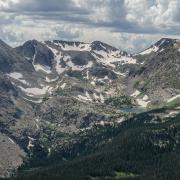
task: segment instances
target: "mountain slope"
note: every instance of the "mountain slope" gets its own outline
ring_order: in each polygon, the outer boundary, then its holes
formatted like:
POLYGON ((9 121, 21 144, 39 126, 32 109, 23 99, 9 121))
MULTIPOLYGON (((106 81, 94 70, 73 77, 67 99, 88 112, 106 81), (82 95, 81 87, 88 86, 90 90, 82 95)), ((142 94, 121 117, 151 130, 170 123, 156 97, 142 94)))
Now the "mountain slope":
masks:
POLYGON ((32 64, 27 62, 28 61, 24 61, 23 57, 19 56, 13 49, 2 41, 0 39, 0 61, 1 65, 0 70, 1 72, 6 73, 19 70, 22 71, 28 71, 30 74, 32 71, 32 64))
MULTIPOLYGON (((27 62, 20 56, 10 47, 1 41, 0 44, 0 60, 1 64, 0 73, 0 132, 1 144, 0 167, 1 165, 0 174, 2 176, 7 176, 11 175, 12 171, 16 170, 18 166, 19 166, 23 163, 23 159, 25 155, 25 153, 21 146, 21 141, 28 140, 28 134, 34 133, 33 127, 33 123, 30 121, 33 116, 32 109, 31 105, 27 104, 22 98, 19 94, 17 87, 15 86, 16 76, 11 79, 11 73, 17 71, 26 74, 30 74, 33 70, 31 64, 27 62)), ((21 83, 23 82, 18 82, 21 83)))
POLYGON ((28 172, 24 171, 24 175, 20 173, 19 179, 27 179, 29 180, 34 178, 39 179, 91 179, 133 179, 177 179, 180 177, 179 170, 179 160, 180 156, 179 147, 179 115, 175 115, 171 117, 166 117, 168 109, 160 109, 137 115, 124 122, 118 127, 112 127, 112 131, 106 131, 109 127, 104 127, 104 131, 99 129, 96 133, 94 129, 94 139, 91 137, 95 142, 94 148, 94 152, 93 152, 90 139, 86 142, 86 146, 89 150, 88 154, 78 157, 72 161, 66 161, 59 165, 51 166, 47 168, 28 172), (99 135, 95 135, 98 131, 102 136, 107 137, 104 139, 99 139, 99 135), (101 143, 105 140, 106 138, 106 143, 101 143), (109 133, 113 133, 112 134, 108 136, 109 133))
MULTIPOLYGON (((164 117, 173 117, 179 113, 179 59, 180 53, 178 40, 162 39, 153 46, 156 50, 145 54, 132 55, 99 41, 95 41, 91 43, 59 41, 59 40, 40 42, 35 40, 27 41, 22 45, 14 49, 10 47, 3 42, 0 43, 0 61, 2 65, 0 69, 0 132, 5 140, 2 145, 6 144, 5 149, 11 144, 10 149, 15 149, 16 153, 12 155, 18 162, 16 167, 14 167, 14 159, 10 156, 7 164, 3 165, 5 169, 0 169, 0 176, 9 175, 24 161, 26 166, 31 167, 36 167, 57 162, 62 163, 65 159, 69 160, 89 153, 93 153, 103 145, 106 145, 112 139, 121 136, 121 123, 131 118, 136 122, 136 119, 147 120, 151 119, 153 123, 164 124, 164 117), (142 112, 146 112, 148 107, 156 108, 159 106, 166 106, 168 107, 163 113, 156 112, 144 114, 137 116, 135 115, 142 112), (163 119, 160 123, 159 116, 163 119)), ((129 139, 131 134, 139 138, 139 133, 144 127, 144 121, 142 121, 137 128, 138 130, 126 128, 129 139)), ((124 142, 120 141, 126 147, 128 146, 132 147, 133 141, 124 142)), ((0 160, 9 154, 3 153, 0 160)), ((140 145, 144 144, 144 140, 140 136, 141 141, 140 145)), ((172 125, 167 123, 167 127, 172 125)), ((145 128, 145 138, 147 133, 145 128)), ((141 174, 138 169, 137 174, 141 174)))
POLYGON ((151 102, 152 105, 157 105, 166 101, 170 101, 173 97, 179 96, 180 92, 180 83, 179 85, 180 79, 180 43, 178 40, 170 39, 161 39, 161 40, 154 44, 153 47, 156 47, 157 51, 154 51, 142 54, 136 55, 136 58, 140 60, 140 61, 143 60, 142 63, 141 67, 136 71, 131 73, 130 80, 134 81, 134 88, 139 91, 139 94, 146 94, 151 102))
POLYGON ((89 44, 81 42, 70 42, 54 40, 55 41, 39 42, 34 40, 32 41, 28 41, 19 47, 15 48, 16 52, 22 55, 26 59, 31 62, 34 67, 35 73, 38 74, 39 83, 42 83, 40 88, 38 84, 34 84, 37 91, 37 93, 32 93, 32 87, 28 88, 20 87, 21 89, 30 100, 35 100, 41 102, 44 95, 54 93, 61 88, 61 92, 66 89, 71 89, 71 92, 68 93, 74 95, 81 101, 95 101, 104 102, 105 97, 109 97, 109 93, 117 94, 116 91, 122 91, 123 87, 123 80, 126 75, 124 69, 123 72, 116 71, 116 64, 119 64, 120 66, 124 66, 128 64, 136 65, 136 59, 133 59, 132 56, 113 47, 101 42, 97 41, 93 42, 89 44), (73 92, 74 88, 71 87, 76 85, 80 86, 84 89, 77 94, 77 87, 75 92, 73 92), (82 86, 86 83, 86 88, 82 86), (117 81, 119 82, 119 87, 116 82, 117 81), (104 89, 107 89, 105 94, 104 89), (42 93, 38 93, 39 91, 42 93))

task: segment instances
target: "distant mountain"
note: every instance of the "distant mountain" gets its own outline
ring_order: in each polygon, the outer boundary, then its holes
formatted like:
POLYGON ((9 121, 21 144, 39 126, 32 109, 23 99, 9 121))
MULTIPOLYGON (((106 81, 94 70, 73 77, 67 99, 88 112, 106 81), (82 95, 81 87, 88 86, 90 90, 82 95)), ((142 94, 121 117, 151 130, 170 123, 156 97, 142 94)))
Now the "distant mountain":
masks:
POLYGON ((139 53, 141 54, 135 57, 141 61, 142 61, 142 66, 134 73, 132 73, 132 76, 136 78, 136 83, 135 85, 140 91, 148 94, 152 100, 152 104, 157 104, 161 102, 165 101, 171 98, 171 97, 178 96, 180 93, 180 42, 179 40, 163 38, 148 49, 150 53, 139 53), (155 50, 157 51, 152 50, 152 49, 153 48, 157 49, 155 50), (151 53, 149 50, 151 50, 151 53))
MULTIPOLYGON (((173 117, 179 113, 180 81, 180 61, 180 40, 163 38, 159 41, 141 53, 134 55, 127 53, 100 41, 95 41, 91 43, 63 41, 59 40, 40 42, 36 40, 30 40, 18 47, 12 48, 0 40, 0 131, 0 148, 1 152, 0 159, 0 177, 10 176, 22 164, 26 167, 35 167, 43 165, 51 165, 55 160, 60 163, 66 159, 69 160, 88 152, 91 153, 101 145, 105 145, 114 138, 117 127, 121 127, 122 122, 131 119, 136 120, 138 114, 145 113, 142 117, 150 118, 153 123, 155 118, 161 116, 162 121, 167 120, 166 117, 173 117), (152 114, 146 112, 150 109, 154 109, 165 106, 165 110, 161 113, 157 113, 155 109, 152 114), (8 157, 5 164, 4 157, 8 157)), ((132 147, 132 143, 127 145, 132 147)))
POLYGON ((23 57, 18 55, 13 49, 2 41, 0 41, 0 61, 1 65, 0 67, 0 71, 4 73, 14 71, 28 71, 30 74, 32 71, 32 64, 25 61, 23 57))
POLYGON ((171 48, 180 43, 180 41, 176 39, 163 38, 161 39, 153 45, 152 45, 147 49, 146 50, 141 52, 141 53, 138 54, 140 55, 144 55, 149 54, 155 52, 153 53, 160 52, 161 52, 169 48, 171 48))
MULTIPOLYGON (((35 40, 25 42, 22 46, 15 48, 16 53, 20 54, 25 59, 33 65, 34 69, 34 75, 38 74, 39 84, 41 80, 42 87, 41 88, 36 85, 37 93, 32 96, 32 93, 27 93, 33 89, 31 88, 27 90, 19 86, 19 88, 25 92, 28 97, 32 100, 32 97, 37 99, 39 95, 39 101, 41 101, 43 97, 47 92, 51 93, 56 91, 58 87, 65 86, 69 89, 67 80, 70 81, 74 78, 77 80, 81 80, 81 84, 86 80, 93 89, 99 89, 102 84, 109 83, 105 85, 111 84, 111 82, 118 79, 118 77, 122 77, 126 76, 126 65, 138 65, 138 62, 129 54, 111 46, 101 42, 97 41, 93 42, 89 44, 81 42, 71 42, 54 40, 54 41, 39 42, 35 40), (118 65, 124 67, 125 67, 122 71, 116 70, 118 65)), ((99 99, 99 101, 103 101, 104 98, 102 94, 100 98, 101 91, 99 90, 95 91, 91 90, 91 96, 92 96, 89 100, 93 100, 99 99), (97 98, 92 97, 94 96, 97 98)), ((82 98, 88 99, 86 95, 90 92, 88 92, 84 95, 79 94, 82 98)), ((27 83, 32 84, 32 82, 30 83, 27 79, 27 83)))

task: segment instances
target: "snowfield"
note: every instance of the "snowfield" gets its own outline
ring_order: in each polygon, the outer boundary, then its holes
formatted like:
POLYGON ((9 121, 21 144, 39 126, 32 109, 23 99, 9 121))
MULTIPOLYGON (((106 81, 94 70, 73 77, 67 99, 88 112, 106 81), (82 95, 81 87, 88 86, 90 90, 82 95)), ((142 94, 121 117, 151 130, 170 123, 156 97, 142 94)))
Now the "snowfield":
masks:
POLYGON ((139 106, 141 106, 145 108, 147 107, 147 106, 150 102, 151 101, 146 101, 142 99, 136 99, 137 102, 139 106))
POLYGON ((36 71, 41 71, 48 74, 51 74, 52 72, 50 67, 41 65, 39 64, 33 64, 34 67, 36 71))
POLYGON ((17 72, 12 72, 14 73, 7 74, 7 76, 19 81, 20 82, 26 85, 31 85, 25 80, 23 80, 23 75, 22 74, 17 72))
POLYGON ((108 53, 102 50, 100 51, 93 51, 92 55, 97 59, 98 59, 99 62, 105 65, 112 66, 110 67, 114 67, 116 66, 112 63, 119 62, 122 64, 136 64, 137 62, 137 60, 129 56, 123 56, 121 55, 121 51, 112 51, 108 52, 108 53))
POLYGON ((73 45, 69 45, 68 43, 64 43, 64 45, 63 45, 60 43, 51 42, 58 46, 64 51, 90 51, 91 50, 90 45, 89 43, 81 43, 78 45, 77 46, 75 42, 74 41, 73 45))
POLYGON ((45 86, 41 89, 36 87, 32 88, 24 88, 20 86, 18 86, 25 94, 26 92, 26 95, 31 97, 36 96, 41 96, 47 94, 45 93, 50 93, 51 92, 53 88, 49 86, 45 86))
POLYGON ((132 94, 130 95, 133 97, 137 97, 141 92, 137 90, 132 94))
POLYGON ((155 46, 154 46, 138 54, 140 55, 144 55, 149 54, 153 52, 157 52, 159 49, 159 47, 155 46))

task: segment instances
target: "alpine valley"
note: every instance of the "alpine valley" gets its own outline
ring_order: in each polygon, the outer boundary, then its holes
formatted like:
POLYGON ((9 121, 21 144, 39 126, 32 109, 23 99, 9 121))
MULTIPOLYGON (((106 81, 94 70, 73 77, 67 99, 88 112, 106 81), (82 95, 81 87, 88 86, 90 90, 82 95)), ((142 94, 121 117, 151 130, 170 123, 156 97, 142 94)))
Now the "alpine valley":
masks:
POLYGON ((0 40, 0 177, 17 180, 72 180, 87 179, 91 180, 108 179, 123 179, 164 180, 180 180, 180 40, 175 39, 163 38, 145 50, 135 54, 129 54, 98 40, 91 43, 62 41, 58 40, 41 42, 35 40, 31 40, 16 48, 12 48, 4 42, 0 40))

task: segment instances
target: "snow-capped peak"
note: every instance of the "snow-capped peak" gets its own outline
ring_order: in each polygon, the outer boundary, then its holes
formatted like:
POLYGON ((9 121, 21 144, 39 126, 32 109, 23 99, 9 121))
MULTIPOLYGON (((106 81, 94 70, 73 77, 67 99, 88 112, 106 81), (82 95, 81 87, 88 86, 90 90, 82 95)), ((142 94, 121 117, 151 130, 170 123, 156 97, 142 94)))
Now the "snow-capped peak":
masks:
POLYGON ((161 39, 153 45, 149 47, 149 48, 142 52, 138 54, 140 55, 144 55, 149 54, 153 52, 161 52, 165 50, 165 49, 169 47, 173 47, 176 42, 178 42, 178 40, 174 39, 167 38, 163 38, 161 39))
POLYGON ((71 61, 75 60, 78 65, 77 60, 82 61, 82 58, 86 57, 86 59, 90 57, 91 57, 90 60, 93 61, 97 61, 97 62, 107 66, 115 67, 114 63, 119 62, 117 63, 126 64, 134 64, 136 63, 136 59, 135 59, 129 54, 105 43, 99 41, 95 41, 91 43, 78 42, 74 42, 62 41, 55 40, 53 41, 49 41, 44 43, 54 52, 54 57, 58 56, 57 55, 57 54, 61 54, 61 58, 68 56, 71 61))
POLYGON ((65 41, 59 40, 55 40, 51 42, 53 44, 59 47, 59 49, 60 47, 62 51, 90 51, 90 44, 88 43, 80 42, 76 41, 72 42, 74 41, 65 41))

